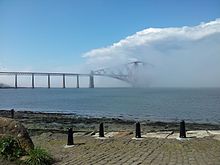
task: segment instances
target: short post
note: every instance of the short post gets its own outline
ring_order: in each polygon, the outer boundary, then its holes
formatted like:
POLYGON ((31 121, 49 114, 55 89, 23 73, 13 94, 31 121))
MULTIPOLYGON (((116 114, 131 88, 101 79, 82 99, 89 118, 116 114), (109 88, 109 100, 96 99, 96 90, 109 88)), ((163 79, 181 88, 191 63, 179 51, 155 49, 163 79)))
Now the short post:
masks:
POLYGON ((14 109, 11 109, 11 117, 13 120, 14 116, 14 111, 15 113, 14 109))
POLYGON ((99 137, 104 137, 104 128, 103 123, 100 123, 99 130, 99 137))
POLYGON ((185 122, 183 119, 180 123, 180 136, 178 137, 182 138, 186 138, 186 133, 185 126, 185 122))
POLYGON ((137 138, 141 138, 141 132, 140 123, 138 121, 136 124, 136 128, 135 137, 137 138))
POLYGON ((73 130, 74 129, 70 128, 68 130, 68 138, 67 145, 74 145, 73 138, 73 130))

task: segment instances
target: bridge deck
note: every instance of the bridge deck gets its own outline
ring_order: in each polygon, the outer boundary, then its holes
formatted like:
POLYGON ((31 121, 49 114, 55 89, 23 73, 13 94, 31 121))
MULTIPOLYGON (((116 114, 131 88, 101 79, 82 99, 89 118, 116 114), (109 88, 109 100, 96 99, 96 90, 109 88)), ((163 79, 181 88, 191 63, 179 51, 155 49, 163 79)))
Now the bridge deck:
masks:
POLYGON ((69 76, 78 76, 76 75, 81 76, 90 76, 90 74, 86 74, 74 73, 68 73, 52 72, 0 72, 1 75, 33 75, 31 74, 37 75, 48 76, 46 75, 56 76, 60 76, 64 75, 69 76))

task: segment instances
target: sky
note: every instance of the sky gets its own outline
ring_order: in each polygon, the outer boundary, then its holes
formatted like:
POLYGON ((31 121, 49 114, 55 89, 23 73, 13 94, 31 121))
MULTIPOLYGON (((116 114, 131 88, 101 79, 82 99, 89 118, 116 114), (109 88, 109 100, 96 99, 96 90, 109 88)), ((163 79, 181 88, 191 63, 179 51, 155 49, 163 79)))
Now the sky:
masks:
MULTIPOLYGON (((125 63, 133 59, 141 60, 153 65, 140 72, 140 77, 145 77, 140 84, 146 84, 152 86, 157 86, 210 87, 220 86, 220 51, 219 47, 220 39, 220 0, 186 0, 182 1, 174 0, 110 0, 112 1, 97 0, 0 0, 0 71, 9 71, 76 72, 86 72, 91 69, 112 66, 125 63)), ((109 82, 109 79, 105 80, 97 80, 97 83, 109 82)))

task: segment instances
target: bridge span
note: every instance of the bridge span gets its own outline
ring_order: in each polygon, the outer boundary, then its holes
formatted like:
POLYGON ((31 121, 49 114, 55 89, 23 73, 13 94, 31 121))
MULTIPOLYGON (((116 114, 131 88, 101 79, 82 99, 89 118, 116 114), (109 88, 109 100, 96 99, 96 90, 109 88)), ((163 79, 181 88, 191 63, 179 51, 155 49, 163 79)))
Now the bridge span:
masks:
POLYGON ((94 88, 94 76, 91 71, 91 74, 85 74, 71 73, 67 73, 49 72, 16 72, 0 72, 0 75, 10 75, 14 76, 14 88, 19 88, 18 83, 18 76, 20 75, 24 75, 31 76, 31 87, 34 88, 35 88, 35 80, 36 76, 47 76, 47 87, 50 88, 51 88, 51 76, 61 76, 62 78, 63 88, 66 88, 66 77, 69 76, 76 77, 76 88, 78 88, 80 87, 80 83, 79 78, 81 76, 88 77, 90 78, 89 85, 90 88, 94 88))
POLYGON ((121 68, 114 67, 110 68, 104 68, 93 71, 92 71, 88 74, 73 73, 69 73, 49 72, 6 72, 0 71, 0 76, 3 75, 10 75, 14 76, 14 88, 18 88, 18 76, 24 75, 31 76, 31 87, 35 89, 35 78, 38 76, 47 76, 47 83, 48 83, 47 87, 51 89, 51 76, 61 76, 62 78, 62 87, 66 89, 66 77, 68 76, 72 77, 76 77, 76 88, 80 88, 80 84, 79 77, 89 77, 89 88, 93 88, 95 87, 94 76, 102 76, 109 77, 123 81, 132 85, 133 86, 135 86, 137 82, 138 78, 137 77, 138 67, 142 66, 142 67, 146 65, 147 64, 141 61, 134 61, 121 66, 121 68))

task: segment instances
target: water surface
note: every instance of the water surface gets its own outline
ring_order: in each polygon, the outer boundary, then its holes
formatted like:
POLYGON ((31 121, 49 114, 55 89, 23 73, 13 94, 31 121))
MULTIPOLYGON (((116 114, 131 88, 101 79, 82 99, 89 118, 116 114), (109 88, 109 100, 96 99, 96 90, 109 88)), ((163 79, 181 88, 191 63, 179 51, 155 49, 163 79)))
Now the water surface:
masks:
POLYGON ((75 89, 42 89, 0 89, 0 109, 9 109, 13 108, 17 110, 26 110, 48 112, 57 112, 74 113, 78 115, 93 117, 113 117, 138 120, 174 121, 178 121, 182 119, 192 122, 220 123, 220 88, 142 88, 115 88, 75 89))

